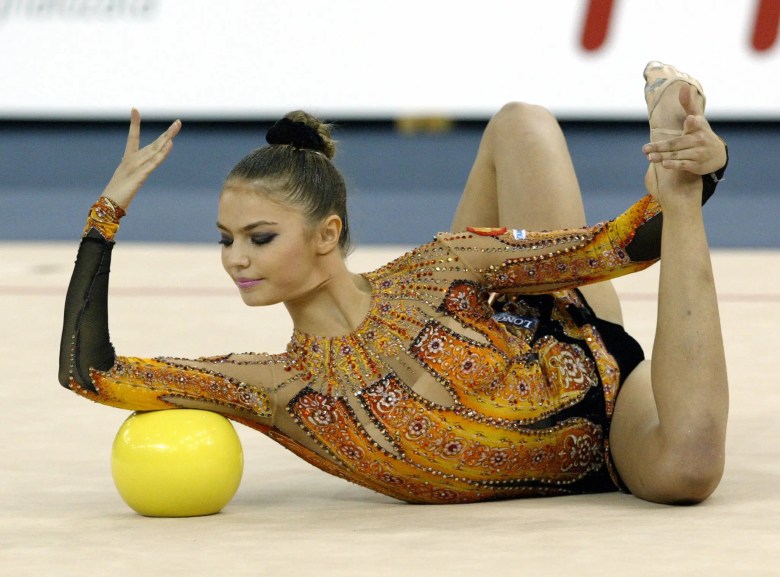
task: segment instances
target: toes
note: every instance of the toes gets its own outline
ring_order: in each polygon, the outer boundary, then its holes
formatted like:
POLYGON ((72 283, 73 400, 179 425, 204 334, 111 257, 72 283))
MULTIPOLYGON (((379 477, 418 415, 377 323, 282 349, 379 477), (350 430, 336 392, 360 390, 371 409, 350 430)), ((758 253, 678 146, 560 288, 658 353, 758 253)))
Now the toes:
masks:
POLYGON ((664 67, 663 63, 656 61, 649 61, 646 66, 643 73, 644 78, 647 80, 650 73, 660 68, 664 67))

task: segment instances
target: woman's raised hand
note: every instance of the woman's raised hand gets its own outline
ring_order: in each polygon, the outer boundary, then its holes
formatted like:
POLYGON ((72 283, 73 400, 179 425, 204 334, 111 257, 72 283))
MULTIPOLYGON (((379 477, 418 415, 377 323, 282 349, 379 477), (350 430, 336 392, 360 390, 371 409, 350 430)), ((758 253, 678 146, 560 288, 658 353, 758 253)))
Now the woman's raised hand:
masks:
POLYGON ((102 196, 107 197, 126 211, 135 195, 149 176, 165 159, 171 151, 174 139, 181 129, 181 121, 177 120, 163 133, 156 140, 140 149, 140 128, 141 120, 139 111, 133 107, 131 114, 131 120, 127 142, 123 158, 105 189, 102 196))
POLYGON ((700 100, 692 97, 692 90, 689 86, 680 91, 679 101, 686 113, 681 136, 644 145, 643 150, 651 163, 659 163, 665 168, 669 169, 684 170, 697 175, 703 175, 715 172, 726 164, 726 150, 723 141, 717 136, 704 116, 703 106, 700 100))

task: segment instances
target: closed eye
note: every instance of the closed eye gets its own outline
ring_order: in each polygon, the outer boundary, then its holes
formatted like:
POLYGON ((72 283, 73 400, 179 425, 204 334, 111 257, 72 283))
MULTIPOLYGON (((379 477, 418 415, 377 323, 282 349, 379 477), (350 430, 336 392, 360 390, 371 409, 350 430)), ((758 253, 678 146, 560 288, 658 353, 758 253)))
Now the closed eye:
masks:
MULTIPOLYGON (((258 246, 267 244, 271 242, 278 234, 268 232, 270 233, 257 234, 253 235, 250 240, 253 244, 258 246)), ((218 242, 221 245, 227 247, 231 246, 235 240, 233 238, 226 236, 222 236, 218 242)))
POLYGON ((262 245, 270 243, 277 235, 277 233, 265 233, 263 234, 259 234, 251 236, 251 242, 256 245, 262 245))

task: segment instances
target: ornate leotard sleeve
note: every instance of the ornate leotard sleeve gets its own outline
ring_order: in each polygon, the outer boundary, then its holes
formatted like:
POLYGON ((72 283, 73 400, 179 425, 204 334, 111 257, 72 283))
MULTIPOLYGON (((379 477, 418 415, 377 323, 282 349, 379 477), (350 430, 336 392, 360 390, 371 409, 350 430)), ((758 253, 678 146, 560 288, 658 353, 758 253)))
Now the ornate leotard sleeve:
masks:
POLYGON ((502 228, 468 228, 464 233, 439 235, 438 240, 448 245, 466 267, 478 275, 488 290, 495 292, 537 294, 575 287, 610 279, 647 268, 660 258, 661 208, 652 195, 646 195, 621 215, 613 220, 588 227, 555 231, 532 232, 502 228))
POLYGON ((269 397, 261 387, 248 385, 239 378, 229 376, 225 357, 192 361, 184 359, 168 360, 117 356, 110 340, 108 324, 108 285, 114 238, 124 211, 105 197, 101 197, 90 210, 66 297, 59 363, 59 382, 65 387, 81 395, 103 404, 134 410, 165 409, 200 401, 219 405, 227 412, 257 419, 269 418, 271 414, 269 397), (227 371, 217 371, 224 365, 227 371))
MULTIPOLYGON (((538 294, 585 285, 614 278, 649 267, 660 258, 661 236, 663 217, 660 206, 652 195, 647 194, 616 219, 590 227, 556 231, 531 232, 501 228, 468 228, 466 232, 458 234, 440 234, 437 239, 449 246, 461 261, 481 279, 489 290, 496 292, 538 294)), ((729 161, 728 147, 724 141, 727 162, 718 171, 702 176, 702 204, 706 203, 714 193, 718 184, 724 177, 729 161)))

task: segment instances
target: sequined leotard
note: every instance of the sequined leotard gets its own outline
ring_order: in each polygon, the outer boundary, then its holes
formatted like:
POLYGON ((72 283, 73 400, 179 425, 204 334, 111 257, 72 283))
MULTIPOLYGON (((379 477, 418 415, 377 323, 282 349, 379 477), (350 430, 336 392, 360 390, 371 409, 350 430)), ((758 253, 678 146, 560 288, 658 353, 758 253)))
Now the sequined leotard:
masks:
POLYGON ((636 231, 659 214, 659 206, 648 195, 615 220, 584 229, 536 233, 498 229, 472 229, 460 234, 446 233, 377 270, 364 275, 373 290, 369 314, 352 333, 332 339, 296 332, 282 354, 234 354, 190 360, 169 358, 146 359, 116 356, 109 341, 106 313, 109 263, 119 216, 102 200, 91 211, 67 297, 60 366, 60 383, 81 395, 104 404, 140 411, 204 405, 261 431, 322 470, 396 498, 417 503, 454 503, 513 497, 555 495, 616 490, 620 486, 609 459, 608 434, 613 407, 622 381, 643 357, 640 347, 617 326, 597 319, 575 287, 646 268, 658 258, 658 249, 633 251, 636 231))

